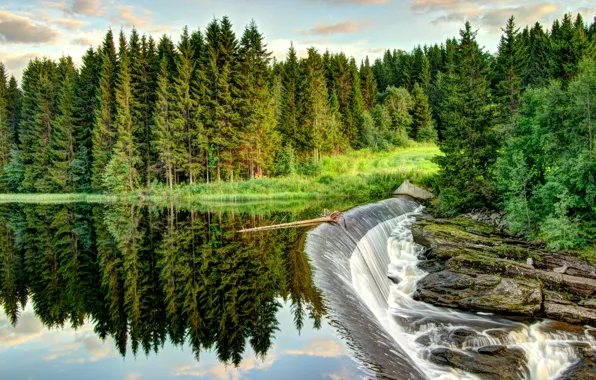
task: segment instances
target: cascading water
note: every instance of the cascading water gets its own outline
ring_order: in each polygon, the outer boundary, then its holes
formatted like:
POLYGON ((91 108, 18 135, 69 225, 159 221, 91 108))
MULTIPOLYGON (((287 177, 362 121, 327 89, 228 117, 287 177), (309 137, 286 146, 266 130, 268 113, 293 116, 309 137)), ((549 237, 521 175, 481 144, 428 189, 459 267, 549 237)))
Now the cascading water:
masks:
POLYGON ((578 359, 577 346, 581 345, 596 348, 596 341, 584 335, 549 330, 550 321, 543 321, 532 325, 480 313, 476 314, 438 307, 414 300, 412 295, 416 287, 416 282, 427 274, 416 266, 424 248, 413 242, 410 227, 422 210, 416 202, 402 197, 356 208, 345 214, 345 221, 339 225, 323 225, 309 233, 306 248, 315 269, 315 282, 322 291, 336 325, 347 338, 356 356, 367 368, 385 377, 403 379, 477 379, 483 377, 435 364, 429 360, 433 348, 442 347, 464 353, 473 351, 485 346, 502 345, 525 352, 526 364, 519 368, 519 378, 538 380, 554 379, 578 359))

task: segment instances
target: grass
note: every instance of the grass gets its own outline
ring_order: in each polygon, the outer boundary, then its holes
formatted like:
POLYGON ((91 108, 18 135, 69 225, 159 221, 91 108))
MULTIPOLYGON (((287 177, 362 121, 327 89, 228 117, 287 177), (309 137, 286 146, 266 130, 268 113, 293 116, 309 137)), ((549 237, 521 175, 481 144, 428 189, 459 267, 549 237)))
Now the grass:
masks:
POLYGON ((255 208, 260 208, 262 204, 274 202, 307 201, 331 199, 347 199, 361 201, 375 200, 389 197, 394 189, 405 179, 428 187, 432 186, 432 177, 439 168, 430 159, 440 153, 436 146, 419 144, 411 147, 397 149, 386 152, 373 152, 369 150, 361 150, 342 155, 322 158, 320 172, 317 176, 293 175, 284 177, 255 179, 236 182, 219 182, 207 184, 181 185, 172 190, 162 185, 136 192, 113 195, 87 194, 0 194, 0 203, 61 203, 82 202, 109 203, 123 201, 145 201, 159 203, 175 201, 190 204, 199 202, 207 207, 224 207, 231 204, 253 203, 255 208))
POLYGON ((390 196, 392 191, 405 179, 431 188, 432 177, 439 169, 430 159, 439 153, 437 146, 427 145, 419 145, 414 147, 398 149, 388 152, 372 152, 368 150, 355 151, 345 155, 322 158, 321 171, 317 176, 292 175, 284 177, 255 179, 230 183, 226 182, 179 186, 172 191, 164 187, 147 190, 148 198, 154 201, 171 198, 186 199, 190 198, 206 202, 250 202, 272 200, 325 199, 378 199, 390 196))

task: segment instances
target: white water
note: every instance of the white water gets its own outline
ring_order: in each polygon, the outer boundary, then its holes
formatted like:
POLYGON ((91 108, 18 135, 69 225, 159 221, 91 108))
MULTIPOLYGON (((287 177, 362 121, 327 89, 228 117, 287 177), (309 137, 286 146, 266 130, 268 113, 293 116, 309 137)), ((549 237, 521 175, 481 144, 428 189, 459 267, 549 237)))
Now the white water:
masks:
POLYGON ((544 328, 551 322, 545 321, 528 325, 481 313, 475 314, 437 307, 416 301, 412 297, 417 281, 428 274, 418 268, 419 256, 424 248, 414 243, 410 229, 415 217, 422 211, 422 207, 381 223, 367 232, 358 242, 349 260, 353 288, 380 324, 411 359, 425 376, 432 379, 478 379, 476 376, 432 363, 427 359, 432 349, 438 347, 458 348, 445 339, 448 334, 458 328, 476 331, 480 336, 463 341, 463 350, 473 350, 484 346, 497 344, 521 348, 526 352, 527 368, 520 369, 520 377, 533 380, 553 380, 578 359, 576 351, 570 344, 580 342, 596 347, 596 341, 584 335, 560 332, 547 334, 544 328), (415 341, 425 334, 431 344, 427 348, 415 341), (399 280, 397 285, 387 280, 388 276, 399 280))

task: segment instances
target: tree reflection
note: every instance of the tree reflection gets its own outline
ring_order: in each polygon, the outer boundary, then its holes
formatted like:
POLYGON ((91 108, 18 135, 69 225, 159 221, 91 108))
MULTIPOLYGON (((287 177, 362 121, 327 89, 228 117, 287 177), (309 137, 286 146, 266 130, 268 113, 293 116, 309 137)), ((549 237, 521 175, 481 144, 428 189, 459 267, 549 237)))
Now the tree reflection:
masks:
POLYGON ((176 345, 189 344, 198 361, 201 350, 214 350, 221 362, 238 365, 248 345, 263 360, 270 349, 279 324, 276 318, 282 299, 291 302, 296 328, 302 329, 306 319, 311 319, 316 328, 320 327, 323 309, 320 295, 311 282, 311 270, 303 249, 306 234, 304 230, 286 230, 240 235, 235 231, 248 227, 304 218, 310 215, 282 211, 258 216, 234 212, 202 212, 181 208, 174 204, 151 208, 127 204, 104 206, 81 204, 62 205, 0 205, 0 302, 12 323, 17 324, 20 311, 30 299, 37 317, 48 327, 62 327, 68 322, 75 328, 90 320, 100 338, 112 337, 119 352, 124 356, 129 343, 134 355, 141 348, 144 353, 157 352, 168 340, 176 345))

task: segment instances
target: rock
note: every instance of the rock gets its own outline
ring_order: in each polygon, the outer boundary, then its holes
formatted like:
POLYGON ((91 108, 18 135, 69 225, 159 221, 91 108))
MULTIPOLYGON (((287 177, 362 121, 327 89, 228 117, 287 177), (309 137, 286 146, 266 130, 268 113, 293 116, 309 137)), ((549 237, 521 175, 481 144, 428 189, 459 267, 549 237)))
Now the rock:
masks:
POLYGON ((521 241, 490 226, 463 218, 447 219, 437 219, 430 217, 422 217, 412 227, 413 241, 426 247, 424 259, 418 266, 430 274, 418 282, 414 298, 440 306, 453 307, 475 311, 494 312, 525 316, 544 316, 571 323, 595 324, 596 298, 596 266, 574 256, 574 252, 554 253, 537 244, 521 241))
POLYGON ((578 305, 584 307, 592 309, 596 309, 596 299, 592 298, 584 300, 583 300, 578 303, 578 305))
POLYGON ((509 313, 531 316, 539 312, 541 308, 542 296, 540 285, 532 282, 506 278, 490 275, 477 275, 473 276, 455 272, 448 270, 430 274, 419 281, 414 295, 414 299, 442 306, 472 310, 509 313))
POLYGON ((478 351, 479 354, 492 355, 496 355, 501 353, 506 350, 506 347, 502 345, 490 345, 492 346, 487 346, 479 348, 478 351))
POLYGON ((461 351, 444 348, 438 348, 431 351, 430 360, 436 364, 448 366, 466 371, 472 373, 480 375, 481 378, 486 379, 518 380, 524 377, 525 371, 521 368, 525 368, 526 362, 525 354, 522 349, 514 348, 505 348, 498 353, 484 354, 472 351, 461 351))
POLYGON ((596 310, 584 308, 573 304, 570 305, 544 301, 544 313, 549 318, 558 320, 574 324, 585 324, 596 325, 596 310))
POLYGON ((540 331, 547 334, 551 335, 551 336, 559 334, 562 332, 568 334, 574 335, 576 340, 586 335, 583 326, 576 325, 564 322, 558 321, 552 321, 548 321, 540 325, 539 326, 540 331))
POLYGON ((573 365, 557 378, 560 380, 596 380, 596 354, 590 351, 586 351, 581 359, 577 363, 573 365))
POLYGON ((388 277, 392 282, 393 283, 397 285, 401 281, 399 277, 394 275, 388 275, 388 277))
POLYGON ((587 335, 589 335, 596 340, 596 329, 589 329, 586 331, 587 335))
POLYGON ((406 195, 419 200, 430 200, 435 198, 434 194, 423 188, 413 184, 408 180, 404 180, 404 182, 394 191, 394 195, 406 195))

